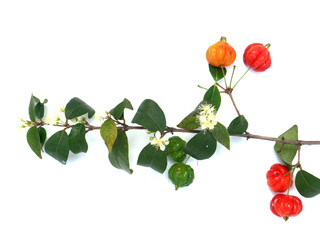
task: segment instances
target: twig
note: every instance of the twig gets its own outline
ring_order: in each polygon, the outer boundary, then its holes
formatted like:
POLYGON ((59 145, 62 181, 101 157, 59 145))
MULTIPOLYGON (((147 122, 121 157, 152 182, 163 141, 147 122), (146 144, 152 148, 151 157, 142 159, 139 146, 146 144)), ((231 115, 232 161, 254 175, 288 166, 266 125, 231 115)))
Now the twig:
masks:
MULTIPOLYGON (((293 140, 287 140, 282 138, 278 138, 259 135, 248 133, 243 133, 245 134, 235 135, 231 135, 229 136, 251 139, 265 140, 268 141, 279 142, 285 144, 290 144, 299 146, 306 145, 320 145, 320 141, 316 140, 309 141, 301 140, 291 141, 293 140)), ((198 129, 192 130, 184 129, 180 128, 170 127, 166 126, 165 133, 195 133, 199 133, 203 131, 198 129)), ((133 126, 121 123, 120 126, 117 126, 118 129, 121 129, 125 131, 134 130, 147 130, 147 129, 141 126, 133 126)), ((94 126, 87 123, 85 123, 86 128, 86 132, 88 132, 94 130, 98 130, 102 127, 98 126, 94 126)), ((62 127, 67 128, 71 128, 74 126, 72 125, 53 124, 52 126, 62 127)), ((40 125, 50 125, 48 124, 43 124, 43 123, 40 125)))

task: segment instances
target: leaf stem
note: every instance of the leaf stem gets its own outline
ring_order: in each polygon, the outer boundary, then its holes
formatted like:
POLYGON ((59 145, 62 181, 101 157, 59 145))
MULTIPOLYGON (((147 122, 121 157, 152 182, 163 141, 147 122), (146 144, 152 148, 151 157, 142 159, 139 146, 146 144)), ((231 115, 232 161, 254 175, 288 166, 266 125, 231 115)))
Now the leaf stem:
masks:
POLYGON ((227 89, 223 87, 218 83, 216 82, 217 87, 218 86, 225 91, 227 91, 227 89))

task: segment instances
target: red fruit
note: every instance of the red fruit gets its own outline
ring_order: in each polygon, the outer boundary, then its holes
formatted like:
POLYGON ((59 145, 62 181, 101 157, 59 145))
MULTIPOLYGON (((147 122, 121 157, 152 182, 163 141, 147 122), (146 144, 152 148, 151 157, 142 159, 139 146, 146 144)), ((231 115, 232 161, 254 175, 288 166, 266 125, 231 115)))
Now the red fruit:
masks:
POLYGON ((276 194, 273 198, 270 203, 270 208, 272 212, 273 213, 277 216, 282 217, 287 221, 289 217, 293 217, 298 215, 302 211, 303 207, 302 202, 298 197, 294 196, 281 194, 276 194))
POLYGON ((271 60, 270 53, 268 49, 270 47, 270 43, 265 46, 263 44, 259 43, 253 43, 246 48, 244 52, 243 59, 245 65, 251 67, 254 71, 261 72, 265 71, 267 69, 271 66, 271 60))
MULTIPOLYGON (((285 192, 289 187, 291 177, 291 173, 287 167, 283 165, 279 164, 275 164, 271 166, 270 170, 266 173, 267 183, 268 185, 273 192, 285 192)), ((293 183, 293 180, 291 180, 291 187, 293 183)))

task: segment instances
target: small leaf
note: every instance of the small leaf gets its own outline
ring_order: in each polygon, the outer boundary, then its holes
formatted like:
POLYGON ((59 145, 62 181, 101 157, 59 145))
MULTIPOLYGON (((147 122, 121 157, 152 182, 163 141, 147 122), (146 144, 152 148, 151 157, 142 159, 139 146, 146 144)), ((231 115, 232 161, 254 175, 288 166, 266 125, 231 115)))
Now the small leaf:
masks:
MULTIPOLYGON (((276 142, 274 146, 274 149, 281 160, 285 163, 289 165, 292 165, 292 162, 295 157, 298 148, 297 145, 289 144, 284 144, 280 142, 276 142)), ((298 129, 297 125, 295 125, 278 137, 280 139, 296 141, 298 140, 298 129)))
POLYGON ((214 106, 214 107, 217 112, 221 104, 221 97, 220 92, 216 85, 213 85, 207 90, 204 96, 203 100, 210 104, 214 106))
POLYGON ((188 130, 192 130, 196 129, 200 127, 200 123, 198 120, 197 116, 199 113, 199 107, 203 104, 208 104, 208 102, 204 100, 202 101, 201 101, 193 111, 180 122, 177 126, 180 128, 182 128, 188 130))
POLYGON ((86 153, 88 149, 88 145, 85 138, 86 131, 85 130, 85 125, 81 123, 75 124, 72 128, 68 137, 69 139, 69 147, 71 151, 75 154, 82 152, 86 153))
POLYGON ((114 108, 110 111, 110 114, 117 120, 121 120, 123 119, 123 115, 124 109, 128 109, 133 110, 133 108, 129 100, 125 98, 125 99, 114 108))
POLYGON ((167 155, 165 151, 161 151, 161 150, 155 147, 150 144, 149 144, 143 148, 139 155, 137 164, 141 166, 150 167, 156 171, 162 173, 166 170, 167 164, 167 155))
POLYGON ((95 110, 83 101, 80 99, 76 97, 74 97, 68 102, 65 108, 65 117, 68 119, 72 119, 83 115, 87 113, 88 113, 88 117, 90 118, 94 115, 95 111, 95 110))
POLYGON ((242 115, 237 117, 229 124, 228 131, 230 135, 238 135, 242 134, 246 131, 248 127, 248 123, 244 116, 242 115))
POLYGON ((46 98, 42 104, 40 101, 36 103, 35 108, 35 114, 37 118, 42 119, 44 115, 44 108, 45 110, 44 104, 48 102, 48 101, 46 98))
POLYGON ((29 116, 31 121, 36 122, 36 111, 35 109, 38 102, 40 102, 39 99, 32 95, 31 96, 29 104, 29 116))
POLYGON ((227 71, 227 70, 224 66, 223 68, 223 72, 221 68, 222 67, 218 67, 212 66, 210 63, 209 65, 209 70, 214 80, 217 81, 221 79, 226 75, 227 71))
POLYGON ((194 116, 191 115, 186 117, 177 125, 180 129, 181 128, 188 130, 192 130, 196 129, 200 127, 200 124, 198 118, 195 116, 194 116))
POLYGON ((228 131, 225 126, 218 122, 213 129, 212 132, 213 137, 221 144, 227 148, 229 151, 230 149, 230 137, 228 131))
POLYGON ((45 129, 42 127, 40 127, 38 128, 40 140, 41 146, 41 148, 44 146, 46 139, 47 134, 45 129))
POLYGON ((157 103, 152 100, 148 99, 147 99, 142 102, 137 111, 133 119, 132 118, 132 123, 136 123, 144 127, 150 131, 153 132, 159 131, 162 132, 166 129, 166 121, 165 116, 162 110, 157 103))
POLYGON ((42 158, 41 151, 41 142, 38 128, 35 126, 34 126, 30 128, 27 133, 27 141, 29 145, 32 150, 40 159, 42 158))
POLYGON ((60 162, 64 164, 66 164, 68 158, 69 152, 69 144, 68 137, 67 133, 63 130, 61 130, 52 135, 47 141, 45 145, 45 149, 46 153, 60 162))
POLYGON ((211 132, 201 132, 199 133, 198 133, 189 140, 186 145, 184 149, 184 153, 185 152, 194 158, 198 160, 201 160, 209 158, 213 155, 216 149, 217 143, 211 132))
POLYGON ((100 130, 100 134, 103 139, 105 142, 109 150, 109 152, 112 152, 112 148, 115 141, 116 141, 117 135, 117 129, 116 125, 112 119, 107 119, 101 126, 100 130))
POLYGON ((113 145, 112 152, 110 153, 109 151, 109 160, 112 165, 116 168, 125 170, 126 171, 131 174, 134 172, 130 169, 129 162, 129 154, 128 139, 126 133, 122 129, 118 129, 117 138, 113 145))
POLYGON ((320 179, 307 172, 303 170, 300 170, 297 174, 296 176, 295 183, 297 189, 301 195, 307 198, 310 198, 320 194, 320 179))

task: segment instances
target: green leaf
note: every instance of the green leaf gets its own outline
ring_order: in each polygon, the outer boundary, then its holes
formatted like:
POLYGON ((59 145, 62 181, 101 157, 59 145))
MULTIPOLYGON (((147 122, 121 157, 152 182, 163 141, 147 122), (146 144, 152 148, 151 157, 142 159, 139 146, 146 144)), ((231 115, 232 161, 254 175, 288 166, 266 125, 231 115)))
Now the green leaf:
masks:
POLYGON ((227 73, 227 70, 224 66, 223 68, 223 72, 221 68, 222 67, 218 67, 212 66, 210 63, 209 66, 209 70, 214 80, 217 81, 223 78, 227 73))
POLYGON ((165 116, 162 110, 157 103, 152 100, 148 99, 147 99, 142 102, 137 111, 133 119, 132 118, 132 123, 136 123, 144 127, 150 131, 153 132, 159 131, 162 132, 166 129, 166 121, 165 116))
POLYGON ((41 102, 39 100, 39 99, 32 95, 31 96, 29 104, 29 116, 31 121, 36 122, 36 108, 35 110, 37 103, 41 102))
POLYGON ((218 122, 214 127, 212 131, 212 134, 213 136, 217 141, 228 149, 230 150, 230 137, 228 131, 225 126, 218 122))
POLYGON ((38 129, 39 133, 41 148, 44 146, 46 139, 47 134, 45 129, 43 127, 39 127, 38 129))
MULTIPOLYGON (((285 163, 289 165, 292 165, 292 162, 295 157, 298 148, 297 145, 289 144, 284 144, 280 142, 276 142, 274 146, 274 149, 281 160, 285 163)), ((298 129, 297 125, 295 125, 278 137, 280 139, 296 141, 298 140, 298 129)))
POLYGON ((95 110, 83 101, 80 99, 76 97, 74 97, 68 102, 65 108, 65 117, 68 119, 72 119, 83 115, 87 113, 88 113, 88 117, 90 118, 94 115, 95 111, 95 110))
POLYGON ((35 108, 35 114, 37 118, 42 119, 44 115, 44 104, 48 102, 48 101, 46 98, 42 104, 40 101, 36 103, 35 108))
POLYGON ((143 148, 139 155, 137 164, 141 166, 150 167, 156 171, 162 173, 166 170, 167 164, 167 155, 165 151, 162 151, 154 146, 150 144, 149 144, 143 148))
POLYGON ((246 131, 248 127, 248 123, 244 116, 242 115, 237 117, 229 124, 228 131, 230 135, 238 135, 242 134, 246 131))
POLYGON ((117 120, 122 120, 123 118, 124 109, 128 109, 133 110, 133 108, 129 100, 125 98, 125 99, 114 108, 110 111, 110 114, 117 120))
POLYGON ((41 150, 41 142, 38 128, 35 126, 34 126, 30 128, 27 133, 27 141, 30 147, 35 154, 41 159, 42 159, 41 150))
POLYGON ((100 130, 100 134, 103 139, 105 142, 109 150, 109 152, 112 152, 112 148, 115 141, 116 141, 117 135, 117 129, 116 125, 112 119, 107 119, 101 126, 100 130))
POLYGON ((130 168, 129 163, 129 154, 128 139, 126 133, 122 129, 118 129, 117 138, 113 146, 111 154, 109 151, 109 160, 112 165, 116 168, 125 170, 126 171, 130 174, 134 173, 133 172, 130 168))
POLYGON ((69 152, 69 144, 68 137, 67 133, 63 130, 61 130, 52 135, 47 141, 45 145, 45 152, 60 162, 64 164, 66 164, 68 158, 69 152))
POLYGON ((180 129, 181 128, 188 130, 193 130, 198 128, 199 126, 200 128, 200 124, 197 117, 195 116, 190 115, 186 117, 177 125, 180 129))
POLYGON ((213 155, 216 149, 217 143, 211 132, 201 132, 199 133, 198 133, 189 140, 186 145, 184 149, 184 153, 185 152, 194 158, 198 160, 201 160, 209 158, 213 155))
POLYGON ((177 127, 182 128, 188 130, 192 130, 196 129, 200 127, 200 123, 198 120, 197 116, 199 113, 199 107, 203 104, 208 104, 208 102, 204 100, 202 101, 201 101, 193 111, 180 122, 177 126, 177 127))
POLYGON ((310 198, 320 194, 320 179, 307 172, 303 170, 300 170, 297 174, 296 176, 295 183, 297 189, 301 195, 307 198, 310 198))
POLYGON ((86 131, 85 130, 85 125, 81 123, 75 124, 72 128, 68 137, 69 139, 69 147, 71 151, 75 154, 82 152, 86 153, 88 149, 88 145, 85 138, 86 131))
POLYGON ((203 100, 210 104, 214 106, 214 107, 217 112, 221 104, 221 97, 220 92, 216 85, 213 85, 207 90, 204 96, 203 100))

